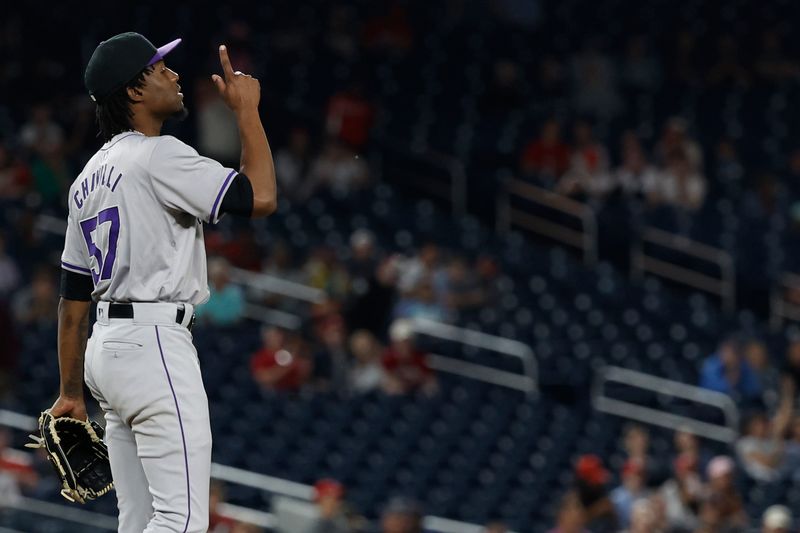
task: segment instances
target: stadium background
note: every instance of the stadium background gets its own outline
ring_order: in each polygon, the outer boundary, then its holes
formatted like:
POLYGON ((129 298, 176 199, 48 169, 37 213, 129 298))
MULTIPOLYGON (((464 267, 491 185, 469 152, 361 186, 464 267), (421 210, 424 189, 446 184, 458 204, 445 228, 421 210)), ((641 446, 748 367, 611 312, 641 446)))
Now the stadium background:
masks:
POLYGON ((67 186, 98 145, 90 101, 82 86, 83 67, 97 42, 121 31, 138 30, 155 42, 184 38, 168 64, 180 74, 191 118, 165 130, 230 165, 239 158, 234 125, 215 97, 208 77, 217 70, 216 46, 228 43, 234 67, 261 78, 262 116, 278 162, 281 202, 277 215, 251 224, 228 219, 207 231, 213 298, 202 311, 195 336, 211 404, 220 504, 213 531, 307 531, 321 508, 335 517, 318 531, 505 531, 750 531, 786 523, 778 504, 800 509, 800 419, 794 413, 800 379, 796 270, 800 191, 798 47, 791 36, 799 7, 791 2, 668 3, 492 1, 426 2, 230 2, 220 5, 142 2, 127 5, 3 4, 0 20, 0 333, 1 388, 0 527, 13 531, 103 531, 114 511, 112 498, 98 501, 83 514, 62 506, 48 464, 21 451, 30 418, 52 402, 58 384, 55 346, 58 262, 67 186))

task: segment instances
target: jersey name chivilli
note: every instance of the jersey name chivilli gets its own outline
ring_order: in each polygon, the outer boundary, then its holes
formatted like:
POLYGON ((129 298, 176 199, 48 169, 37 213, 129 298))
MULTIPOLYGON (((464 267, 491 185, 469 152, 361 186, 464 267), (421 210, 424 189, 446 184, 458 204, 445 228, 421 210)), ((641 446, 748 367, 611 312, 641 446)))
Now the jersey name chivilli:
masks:
POLYGON ((114 171, 114 166, 109 169, 104 164, 100 168, 93 172, 91 176, 83 179, 80 183, 80 188, 76 188, 73 195, 73 199, 77 208, 81 209, 85 201, 89 195, 101 187, 109 188, 113 193, 124 175, 120 172, 112 182, 114 171))

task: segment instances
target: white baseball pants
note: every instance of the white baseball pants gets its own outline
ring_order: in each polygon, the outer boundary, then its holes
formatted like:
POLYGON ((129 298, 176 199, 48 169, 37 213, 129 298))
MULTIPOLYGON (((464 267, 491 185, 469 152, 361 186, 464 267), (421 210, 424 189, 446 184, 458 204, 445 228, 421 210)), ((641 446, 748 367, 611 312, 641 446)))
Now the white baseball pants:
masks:
POLYGON ((183 324, 176 323, 176 305, 169 303, 134 303, 134 319, 108 319, 108 302, 100 302, 98 306, 98 318, 87 346, 85 361, 85 382, 104 411, 106 422, 105 440, 108 446, 119 511, 119 533, 207 533, 209 513, 209 485, 212 442, 208 406, 196 352, 190 331, 185 327, 192 316, 192 306, 186 304, 186 317, 183 324))

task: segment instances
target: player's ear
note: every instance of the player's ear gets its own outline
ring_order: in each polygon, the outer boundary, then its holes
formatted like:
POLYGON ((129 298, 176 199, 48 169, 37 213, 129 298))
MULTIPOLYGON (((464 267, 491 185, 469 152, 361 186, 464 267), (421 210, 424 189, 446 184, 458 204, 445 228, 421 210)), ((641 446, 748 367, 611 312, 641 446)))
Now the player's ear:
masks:
POLYGON ((129 87, 128 86, 127 91, 128 97, 135 102, 140 102, 141 100, 142 94, 143 94, 139 88, 129 87))

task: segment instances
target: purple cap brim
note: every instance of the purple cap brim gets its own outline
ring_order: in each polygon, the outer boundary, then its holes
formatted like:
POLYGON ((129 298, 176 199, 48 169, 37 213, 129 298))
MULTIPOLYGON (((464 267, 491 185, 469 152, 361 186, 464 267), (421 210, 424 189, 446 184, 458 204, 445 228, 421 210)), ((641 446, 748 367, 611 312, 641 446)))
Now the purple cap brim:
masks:
POLYGON ((182 40, 180 37, 158 48, 157 52, 149 62, 146 66, 150 66, 157 62, 161 60, 179 44, 182 40))

